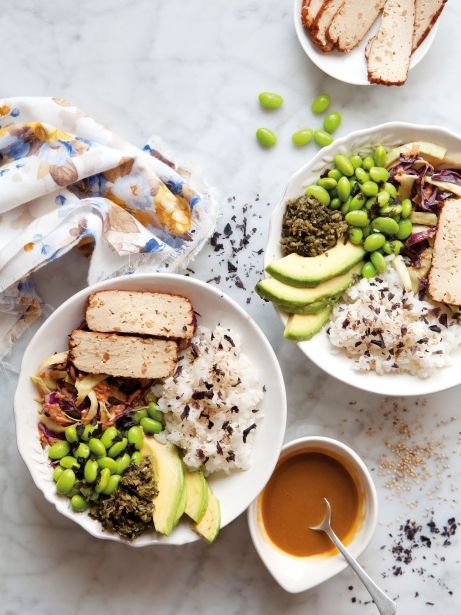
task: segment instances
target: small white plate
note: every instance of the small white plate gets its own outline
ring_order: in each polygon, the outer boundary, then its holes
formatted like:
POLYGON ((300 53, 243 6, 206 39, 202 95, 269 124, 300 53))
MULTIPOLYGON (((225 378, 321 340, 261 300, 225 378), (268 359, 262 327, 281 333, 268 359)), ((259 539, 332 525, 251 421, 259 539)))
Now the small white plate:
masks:
MULTIPOLYGON (((365 56, 365 50, 368 40, 375 35, 379 28, 379 18, 359 46, 348 53, 342 53, 334 50, 326 53, 322 51, 312 43, 308 33, 302 24, 301 13, 303 0, 294 0, 294 21, 296 33, 299 41, 306 54, 319 69, 337 80, 356 85, 371 85, 368 80, 365 56)), ((410 70, 420 62, 429 50, 435 38, 438 25, 438 21, 413 55, 410 64, 410 70)))
MULTIPOLYGON (((248 511, 248 520, 250 532, 256 550, 269 571, 280 585, 288 592, 295 593, 305 591, 331 578, 346 568, 347 563, 340 553, 305 557, 297 557, 284 552, 273 544, 265 531, 260 508, 260 496, 251 505, 248 511)), ((284 445, 280 458, 294 451, 324 451, 344 461, 356 478, 362 497, 361 521, 351 542, 347 546, 353 557, 358 558, 368 545, 376 529, 378 514, 378 502, 376 490, 370 472, 359 456, 348 446, 337 440, 325 437, 312 436, 297 439, 284 445)))
POLYGON ((153 532, 145 533, 132 542, 123 541, 118 535, 103 531, 99 522, 89 517, 87 513, 74 513, 70 507, 68 498, 57 495, 48 459, 39 442, 37 426, 38 407, 34 399, 37 393, 30 380, 43 359, 54 352, 67 349, 67 335, 82 321, 88 296, 98 290, 108 288, 115 289, 159 291, 181 294, 189 298, 198 314, 198 324, 213 328, 220 323, 240 335, 243 349, 259 372, 261 380, 266 386, 262 409, 265 418, 257 428, 252 466, 246 471, 236 471, 227 476, 212 476, 210 484, 221 504, 222 527, 226 526, 244 511, 265 485, 273 470, 279 456, 284 436, 286 421, 286 394, 281 370, 275 355, 268 341, 257 325, 239 305, 221 291, 203 282, 184 276, 172 274, 145 274, 122 277, 98 283, 81 291, 67 300, 47 319, 34 336, 24 354, 14 404, 17 438, 19 451, 30 472, 35 483, 50 503, 54 504, 58 512, 77 523, 95 537, 121 542, 137 547, 155 544, 185 544, 199 539, 186 521, 182 521, 169 537, 161 536, 153 532))
MULTIPOLYGON (((331 167, 335 154, 370 153, 374 145, 381 144, 387 147, 394 147, 403 143, 419 141, 431 142, 444 146, 452 153, 461 151, 461 136, 440 127, 393 122, 354 132, 337 140, 329 146, 320 150, 316 156, 291 177, 281 200, 273 212, 271 219, 269 238, 265 253, 265 265, 282 257, 280 240, 283 217, 287 200, 298 197, 310 183, 314 183, 325 168, 331 167)), ((451 364, 440 369, 435 369, 432 375, 425 379, 406 374, 395 374, 379 375, 374 372, 359 372, 354 367, 354 362, 341 352, 334 352, 324 329, 312 339, 297 344, 301 351, 328 374, 359 389, 383 395, 407 396, 432 394, 461 384, 461 348, 451 355, 451 364)), ((285 325, 288 319, 285 314, 278 312, 285 325)))

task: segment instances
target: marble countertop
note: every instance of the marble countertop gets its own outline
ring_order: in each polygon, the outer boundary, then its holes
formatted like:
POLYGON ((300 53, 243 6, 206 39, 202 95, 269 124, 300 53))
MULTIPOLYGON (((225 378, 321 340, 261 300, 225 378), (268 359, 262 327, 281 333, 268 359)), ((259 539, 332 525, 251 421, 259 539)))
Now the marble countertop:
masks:
MULTIPOLYGON (((389 89, 351 86, 330 80, 309 62, 296 41, 292 23, 292 2, 245 0, 220 1, 200 0, 104 0, 61 3, 27 0, 4 6, 0 15, 3 49, 0 95, 47 95, 67 97, 119 133, 140 144, 152 133, 160 134, 185 160, 199 166, 219 192, 222 209, 219 231, 230 221, 234 237, 240 240, 241 230, 236 225, 246 216, 251 235, 248 246, 234 257, 226 240, 223 255, 208 245, 191 267, 198 278, 218 284, 240 302, 259 323, 277 352, 287 385, 289 413, 286 440, 311 433, 338 437, 352 446, 372 468, 380 499, 379 525, 373 540, 360 560, 370 574, 398 601, 398 613, 459 613, 461 596, 458 584, 461 555, 459 536, 451 536, 460 512, 461 449, 458 388, 423 399, 396 400, 361 393, 324 375, 281 335, 281 325, 271 307, 250 293, 260 273, 270 211, 280 198, 289 176, 315 153, 317 146, 296 150, 290 145, 290 133, 303 125, 316 125, 309 106, 314 95, 327 90, 344 119, 339 134, 392 119, 436 124, 461 131, 459 68, 461 6, 454 0, 449 2, 431 52, 412 72, 405 87, 389 89), (257 93, 266 89, 284 94, 284 109, 269 117, 257 107, 257 93), (262 151, 254 141, 254 129, 265 124, 277 129, 280 144, 273 151, 262 151), (237 266, 243 289, 225 274, 228 258, 237 266), (413 532, 412 523, 423 528, 413 532)), ((227 528, 213 547, 198 543, 181 548, 164 547, 140 550, 96 540, 54 511, 34 486, 16 450, 12 402, 21 356, 37 322, 2 366, 0 457, 0 614, 27 615, 144 612, 181 615, 204 614, 270 614, 373 615, 376 611, 365 592, 349 570, 309 592, 290 596, 277 585, 261 563, 251 543, 244 514, 227 528)), ((45 315, 86 283, 87 260, 71 253, 33 276, 46 305, 45 315)))

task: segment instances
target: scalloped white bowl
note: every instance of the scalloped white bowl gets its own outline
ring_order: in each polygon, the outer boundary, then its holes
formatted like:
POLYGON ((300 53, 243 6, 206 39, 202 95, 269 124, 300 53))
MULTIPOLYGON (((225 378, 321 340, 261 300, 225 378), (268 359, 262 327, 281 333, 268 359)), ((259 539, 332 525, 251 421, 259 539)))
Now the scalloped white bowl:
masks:
MULTIPOLYGON (((294 0, 294 22, 296 34, 300 44, 306 54, 314 64, 326 74, 340 81, 356 85, 373 85, 368 81, 365 49, 369 39, 376 34, 379 28, 379 20, 377 20, 362 42, 350 52, 342 53, 334 50, 327 53, 323 52, 313 44, 302 23, 301 12, 303 0, 294 0)), ((438 20, 426 38, 412 56, 409 70, 415 67, 425 56, 434 42, 438 26, 438 20)))
POLYGON ((220 323, 239 334, 242 340, 242 347, 260 373, 260 378, 267 388, 262 407, 265 417, 258 428, 255 441, 253 463, 248 471, 237 471, 228 476, 212 476, 210 483, 221 504, 222 527, 226 526, 245 510, 266 484, 277 462, 283 441, 286 422, 286 394, 281 370, 275 355, 267 339, 253 320, 238 304, 218 289, 192 278, 174 274, 139 274, 105 281, 84 289, 67 300, 48 318, 33 337, 24 354, 14 401, 17 440, 19 451, 36 485, 61 514, 77 523, 95 537, 121 542, 137 547, 159 544, 184 544, 200 539, 183 520, 167 538, 153 532, 145 533, 132 542, 123 541, 118 535, 104 532, 97 521, 89 517, 88 513, 74 513, 70 507, 68 498, 57 495, 46 453, 42 449, 38 438, 36 393, 30 379, 43 359, 54 352, 67 349, 67 334, 82 321, 88 295, 96 291, 107 288, 133 290, 154 290, 182 294, 190 298, 195 310, 199 315, 198 324, 212 328, 220 323))
MULTIPOLYGON (((450 152, 461 152, 461 136, 440 127, 419 125, 399 122, 391 122, 351 133, 319 151, 315 157, 292 176, 288 182, 284 195, 272 214, 269 237, 265 252, 265 265, 281 257, 280 241, 282 222, 286 201, 303 194, 304 188, 318 179, 320 173, 331 164, 336 153, 350 155, 357 152, 364 154, 369 153, 374 145, 381 144, 391 148, 404 143, 420 140, 437 143, 446 147, 450 152)), ((312 339, 296 344, 306 356, 327 373, 341 381, 363 390, 383 395, 407 396, 432 394, 461 384, 461 349, 451 354, 451 364, 440 369, 435 369, 432 375, 425 379, 406 374, 379 375, 374 372, 360 372, 355 369, 353 361, 341 352, 334 352, 324 329, 312 339)), ((281 312, 277 311, 283 323, 287 323, 287 316, 281 312)))

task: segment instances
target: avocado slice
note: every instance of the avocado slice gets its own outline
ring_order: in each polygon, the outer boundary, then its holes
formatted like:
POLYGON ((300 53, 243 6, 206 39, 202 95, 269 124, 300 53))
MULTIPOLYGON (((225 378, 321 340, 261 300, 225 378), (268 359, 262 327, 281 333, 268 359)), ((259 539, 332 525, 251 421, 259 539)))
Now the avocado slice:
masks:
POLYGON ((208 486, 205 478, 203 472, 199 471, 191 472, 186 471, 185 476, 185 487, 186 499, 185 512, 191 519, 197 523, 200 523, 204 516, 208 505, 208 486))
POLYGON ((457 196, 461 196, 461 187, 456 184, 450 182, 440 181, 436 181, 429 178, 427 178, 426 181, 431 184, 441 189, 442 190, 451 192, 457 196))
POLYGON ((447 148, 428 142, 414 142, 412 143, 408 143, 389 151, 386 161, 386 167, 390 166, 399 159, 400 154, 413 155, 418 155, 427 160, 430 164, 435 165, 442 162, 447 152, 447 148))
MULTIPOLYGON (((184 488, 182 492, 182 496, 177 509, 175 523, 174 522, 174 527, 177 525, 183 515, 185 511, 186 505, 186 497, 187 499, 186 490, 186 486, 185 482, 184 483, 184 488)), ((184 481, 185 481, 185 473, 184 469, 183 467, 184 475, 184 481)))
POLYGON ((328 321, 333 307, 329 305, 320 312, 316 314, 301 315, 297 314, 290 315, 288 322, 285 328, 284 335, 285 339, 291 340, 296 342, 309 340, 317 333, 319 332, 328 321))
POLYGON ((208 502, 206 511, 200 522, 193 526, 195 531, 204 539, 209 543, 213 543, 219 532, 221 523, 220 506, 219 502, 208 485, 208 502))
MULTIPOLYGON (((342 293, 354 282, 354 276, 359 275, 361 270, 362 263, 359 263, 345 273, 330 279, 314 287, 308 288, 299 288, 288 285, 273 278, 268 278, 259 282, 256 286, 256 291, 260 296, 273 302, 279 306, 283 310, 282 305, 294 308, 299 307, 305 307, 309 304, 319 306, 322 302, 326 304, 325 300, 342 293)), ((312 312, 319 311, 319 309, 313 309, 312 312)))
POLYGON ((155 438, 145 436, 141 451, 142 455, 151 456, 155 478, 157 483, 158 494, 153 499, 154 507, 153 520, 156 531, 165 535, 169 535, 178 521, 178 513, 181 508, 185 489, 183 464, 176 447, 169 442, 164 444, 158 442, 155 438))
MULTIPOLYGON (((309 287, 316 286, 348 271, 361 260, 365 254, 364 247, 347 242, 338 244, 333 248, 322 254, 314 257, 304 257, 294 253, 289 255, 270 264, 266 267, 266 271, 276 279, 286 284, 297 287, 309 287)), ((337 294, 337 289, 331 294, 337 294)))
POLYGON ((290 314, 315 314, 319 312, 325 308, 331 302, 327 299, 314 303, 300 306, 293 306, 289 304, 285 304, 276 302, 273 302, 275 307, 281 311, 290 314))
POLYGON ((400 177, 399 182, 398 195, 401 200, 406 198, 410 198, 413 186, 416 180, 417 176, 408 174, 404 174, 400 177))

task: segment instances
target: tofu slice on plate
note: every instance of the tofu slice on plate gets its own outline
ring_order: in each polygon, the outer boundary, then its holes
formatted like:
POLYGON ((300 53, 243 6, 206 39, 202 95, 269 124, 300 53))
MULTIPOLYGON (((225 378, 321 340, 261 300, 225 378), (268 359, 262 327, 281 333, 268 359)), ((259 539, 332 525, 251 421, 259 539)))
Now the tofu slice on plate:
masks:
POLYGON ((325 0, 304 0, 303 2, 301 15, 303 24, 306 29, 310 29, 321 7, 325 0))
POLYGON ((97 292, 89 297, 86 313, 86 319, 89 329, 100 332, 130 333, 178 339, 189 339, 193 336, 195 328, 195 319, 192 305, 188 298, 177 295, 163 293, 111 290, 97 292))
POLYGON ((434 245, 432 265, 429 275, 429 295, 436 301, 461 306, 461 199, 446 199, 440 214, 434 245))
POLYGON ((149 378, 156 379, 169 377, 174 371, 177 363, 178 347, 176 341, 93 332, 76 329, 71 332, 69 343, 69 360, 78 369, 87 373, 136 378, 149 378))
POLYGON ((369 2, 365 2, 362 0, 345 0, 330 23, 327 30, 326 35, 331 44, 335 46, 339 51, 348 52, 355 48, 364 38, 378 17, 385 3, 385 0, 373 0, 369 2))
POLYGON ((325 52, 331 51, 333 47, 332 43, 327 38, 327 31, 330 24, 340 8, 344 4, 344 0, 328 0, 323 3, 311 27, 311 36, 312 42, 325 52))
POLYGON ((415 51, 425 39, 438 19, 447 1, 448 0, 416 0, 415 9, 415 20, 413 38, 413 44, 412 51, 415 51))

